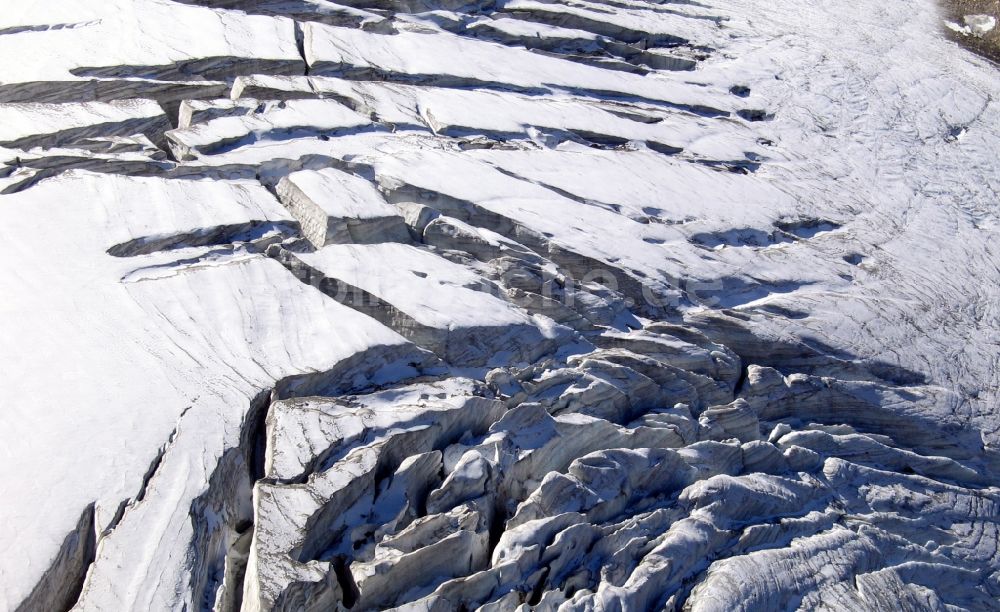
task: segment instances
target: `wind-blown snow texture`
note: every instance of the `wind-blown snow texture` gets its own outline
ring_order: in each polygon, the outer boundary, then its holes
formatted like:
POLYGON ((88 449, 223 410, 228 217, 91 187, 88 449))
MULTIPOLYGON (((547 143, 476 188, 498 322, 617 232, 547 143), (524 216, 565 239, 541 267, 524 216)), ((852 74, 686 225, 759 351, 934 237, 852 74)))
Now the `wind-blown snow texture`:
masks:
POLYGON ((995 67, 947 42, 931 0, 504 1, 473 3, 449 0, 51 0, 13 3, 0 12, 0 240, 6 252, 0 274, 0 457, 0 609, 7 610, 620 610, 990 610, 1000 599, 1000 251, 1000 82, 995 67))

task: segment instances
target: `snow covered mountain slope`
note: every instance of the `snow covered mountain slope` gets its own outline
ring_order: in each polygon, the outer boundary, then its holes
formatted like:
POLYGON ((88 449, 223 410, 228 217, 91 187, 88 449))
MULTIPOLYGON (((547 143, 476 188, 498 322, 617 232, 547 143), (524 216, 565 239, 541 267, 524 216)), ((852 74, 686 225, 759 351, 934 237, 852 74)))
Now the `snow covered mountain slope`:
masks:
POLYGON ((0 610, 730 610, 821 609, 990 610, 1000 598, 1000 196, 1000 78, 994 66, 947 41, 932 1, 591 0, 476 2, 445 0, 49 0, 0 10, 0 239, 7 249, 0 275, 0 457, 0 610))

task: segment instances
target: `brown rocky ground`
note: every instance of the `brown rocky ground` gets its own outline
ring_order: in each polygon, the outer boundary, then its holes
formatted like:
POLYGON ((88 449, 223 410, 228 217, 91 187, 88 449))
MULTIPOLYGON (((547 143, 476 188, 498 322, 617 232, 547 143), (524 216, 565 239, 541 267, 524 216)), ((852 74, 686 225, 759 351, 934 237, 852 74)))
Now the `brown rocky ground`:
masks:
MULTIPOLYGON (((944 19, 963 25, 963 16, 978 14, 993 15, 1000 23, 1000 0, 941 0, 944 19)), ((1000 62, 1000 24, 994 29, 982 36, 967 36, 945 27, 946 34, 953 40, 973 51, 996 62, 1000 62)))

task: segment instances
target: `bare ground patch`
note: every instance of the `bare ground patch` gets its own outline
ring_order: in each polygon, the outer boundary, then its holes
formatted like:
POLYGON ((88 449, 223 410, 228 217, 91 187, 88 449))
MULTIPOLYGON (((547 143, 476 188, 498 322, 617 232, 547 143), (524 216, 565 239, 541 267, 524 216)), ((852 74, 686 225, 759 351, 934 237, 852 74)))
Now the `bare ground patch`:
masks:
POLYGON ((963 46, 1000 64, 1000 0, 941 0, 943 16, 946 20, 964 26, 964 16, 969 15, 988 15, 996 19, 998 25, 988 32, 981 35, 969 35, 958 32, 946 27, 944 29, 948 37, 963 46))

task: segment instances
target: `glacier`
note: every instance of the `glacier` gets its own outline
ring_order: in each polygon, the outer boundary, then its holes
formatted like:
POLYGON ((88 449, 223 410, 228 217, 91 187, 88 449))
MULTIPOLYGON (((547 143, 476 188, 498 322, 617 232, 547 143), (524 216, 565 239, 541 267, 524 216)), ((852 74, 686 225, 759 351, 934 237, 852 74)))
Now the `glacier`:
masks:
POLYGON ((0 273, 0 457, 0 610, 451 611, 993 610, 1000 605, 1000 80, 996 65, 951 41, 947 14, 932 0, 753 2, 746 0, 51 0, 14 3, 0 12, 0 239, 7 249, 0 273))

